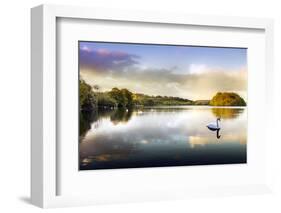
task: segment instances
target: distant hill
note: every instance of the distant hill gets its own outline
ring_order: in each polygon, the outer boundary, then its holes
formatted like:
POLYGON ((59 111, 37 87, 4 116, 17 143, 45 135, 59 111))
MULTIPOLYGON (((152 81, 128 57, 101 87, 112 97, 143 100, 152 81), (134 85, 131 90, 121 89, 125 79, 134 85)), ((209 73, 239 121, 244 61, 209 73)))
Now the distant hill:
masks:
POLYGON ((209 104, 212 106, 246 106, 246 104, 245 100, 236 93, 230 92, 218 92, 211 100, 209 104))
POLYGON ((210 100, 197 100, 192 102, 194 103, 192 104, 197 105, 209 105, 210 100))
POLYGON ((156 96, 152 96, 144 94, 136 93, 133 95, 134 104, 136 105, 151 106, 160 106, 162 105, 166 106, 181 105, 192 105, 192 100, 187 99, 178 97, 166 96, 159 96, 161 95, 156 96))

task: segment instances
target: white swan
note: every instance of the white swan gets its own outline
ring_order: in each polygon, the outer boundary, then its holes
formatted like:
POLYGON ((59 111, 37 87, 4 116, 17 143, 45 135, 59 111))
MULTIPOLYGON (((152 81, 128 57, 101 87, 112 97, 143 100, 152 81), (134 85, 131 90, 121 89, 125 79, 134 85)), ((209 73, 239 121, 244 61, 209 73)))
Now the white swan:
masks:
POLYGON ((220 121, 220 118, 217 118, 216 123, 212 123, 214 122, 208 124, 207 127, 209 129, 213 131, 220 130, 220 126, 218 121, 220 121))

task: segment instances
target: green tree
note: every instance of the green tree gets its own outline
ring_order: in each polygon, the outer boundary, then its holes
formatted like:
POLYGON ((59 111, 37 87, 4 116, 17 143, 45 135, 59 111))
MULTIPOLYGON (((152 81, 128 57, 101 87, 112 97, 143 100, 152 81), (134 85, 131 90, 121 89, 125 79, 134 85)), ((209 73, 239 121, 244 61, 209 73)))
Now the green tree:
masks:
POLYGON ((121 89, 121 90, 117 88, 113 88, 109 93, 110 97, 116 100, 118 108, 119 107, 129 107, 133 105, 133 95, 129 90, 125 89, 121 89))
POLYGON ((97 101, 97 100, 91 86, 87 84, 84 80, 80 80, 79 83, 79 99, 80 109, 84 111, 91 111, 96 107, 97 101))
POLYGON ((117 101, 108 94, 110 93, 99 93, 97 94, 98 100, 98 106, 101 107, 116 107, 117 105, 117 101))
POLYGON ((111 88, 113 89, 109 92, 109 96, 116 101, 118 107, 124 106, 123 105, 124 102, 122 92, 117 88, 111 88))
POLYGON ((126 107, 132 107, 133 105, 133 93, 126 89, 121 89, 121 90, 123 97, 124 103, 126 107))

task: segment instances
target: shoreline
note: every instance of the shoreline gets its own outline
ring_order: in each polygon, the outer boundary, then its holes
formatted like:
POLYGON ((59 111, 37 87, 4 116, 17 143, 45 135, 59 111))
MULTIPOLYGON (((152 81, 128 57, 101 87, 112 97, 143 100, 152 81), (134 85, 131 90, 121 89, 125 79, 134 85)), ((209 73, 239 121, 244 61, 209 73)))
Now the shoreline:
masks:
POLYGON ((248 107, 246 106, 218 106, 202 105, 175 105, 167 106, 164 105, 160 106, 145 106, 141 108, 229 108, 244 109, 248 107))
POLYGON ((246 106, 219 106, 201 105, 161 105, 157 106, 138 106, 132 107, 126 108, 128 107, 123 108, 113 107, 98 107, 98 109, 106 109, 110 110, 121 109, 143 109, 141 108, 150 109, 155 109, 160 108, 158 109, 173 108, 220 108, 239 109, 245 109, 248 107, 246 106))

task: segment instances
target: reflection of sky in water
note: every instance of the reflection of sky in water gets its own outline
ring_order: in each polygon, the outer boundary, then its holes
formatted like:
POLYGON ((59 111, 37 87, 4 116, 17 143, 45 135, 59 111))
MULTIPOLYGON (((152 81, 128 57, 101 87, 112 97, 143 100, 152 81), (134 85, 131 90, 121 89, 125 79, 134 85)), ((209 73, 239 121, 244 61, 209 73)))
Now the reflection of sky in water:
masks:
MULTIPOLYGON (((85 135, 80 144, 80 169, 128 168, 135 167, 167 166, 186 165, 218 164, 227 163, 244 163, 246 162, 247 114, 246 109, 228 109, 194 108, 186 107, 188 108, 168 109, 167 108, 136 110, 132 112, 129 119, 122 119, 122 115, 113 121, 112 118, 112 111, 99 116, 98 120, 91 124, 91 128, 85 135), (205 126, 209 123, 214 121, 218 116, 222 118, 221 123, 220 139, 217 139, 216 132, 211 131, 205 126)), ((125 117, 127 112, 123 112, 125 117)))

